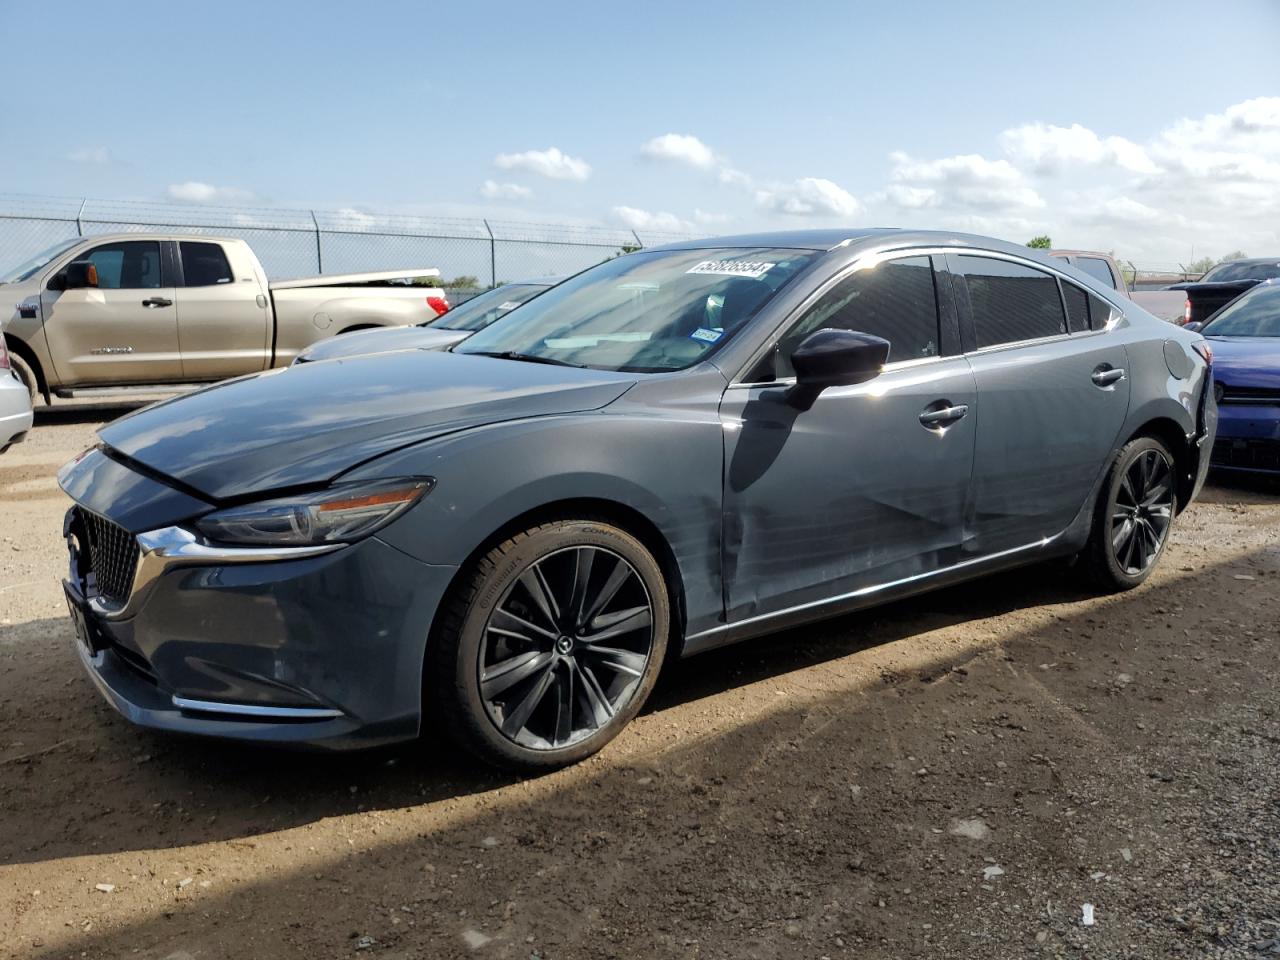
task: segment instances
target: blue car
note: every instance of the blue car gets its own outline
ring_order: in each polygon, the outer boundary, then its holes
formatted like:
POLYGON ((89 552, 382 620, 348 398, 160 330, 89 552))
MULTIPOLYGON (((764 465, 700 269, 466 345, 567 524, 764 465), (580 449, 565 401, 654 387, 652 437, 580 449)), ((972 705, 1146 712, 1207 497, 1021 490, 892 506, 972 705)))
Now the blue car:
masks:
POLYGON ((1199 328, 1211 344, 1216 395, 1221 413, 1211 460, 1212 467, 1223 470, 1280 474, 1280 280, 1269 280, 1259 284, 1230 303, 1199 328))

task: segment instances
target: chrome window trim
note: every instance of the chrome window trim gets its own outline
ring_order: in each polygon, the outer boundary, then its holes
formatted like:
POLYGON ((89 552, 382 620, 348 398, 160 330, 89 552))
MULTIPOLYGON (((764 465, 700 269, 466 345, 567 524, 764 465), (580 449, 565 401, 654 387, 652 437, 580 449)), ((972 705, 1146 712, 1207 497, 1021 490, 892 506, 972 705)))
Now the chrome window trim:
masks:
MULTIPOLYGON (((924 357, 886 363, 882 368, 881 375, 906 369, 963 359, 963 355, 956 355, 924 357)), ((743 381, 731 383, 727 389, 773 388, 794 385, 796 381, 796 377, 792 376, 769 381, 743 381)))
POLYGON ((344 716, 342 711, 329 708, 285 707, 229 703, 190 699, 174 695, 171 699, 173 706, 181 710, 208 713, 217 713, 240 717, 253 717, 275 719, 330 719, 344 716))
POLYGON ((139 556, 129 597, 124 604, 112 604, 99 597, 88 598, 87 602, 92 612, 104 619, 113 621, 126 619, 136 613, 156 579, 172 568, 182 566, 201 566, 288 561, 329 554, 348 545, 344 543, 291 547, 244 547, 214 546, 200 540, 194 533, 179 526, 170 526, 137 534, 135 538, 139 547, 139 556))

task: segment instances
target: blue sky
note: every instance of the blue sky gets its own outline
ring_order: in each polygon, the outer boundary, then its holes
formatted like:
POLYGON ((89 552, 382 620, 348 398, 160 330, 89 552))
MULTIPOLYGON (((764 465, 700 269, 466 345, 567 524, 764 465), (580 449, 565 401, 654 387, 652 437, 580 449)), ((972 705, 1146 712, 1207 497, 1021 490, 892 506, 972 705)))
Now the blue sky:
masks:
POLYGON ((1020 2, 517 4, 312 3, 280 2, 49 4, 0 0, 6 66, 0 93, 0 192, 554 220, 718 232, 784 225, 867 223, 964 227, 1016 239, 1048 231, 1059 244, 1108 248, 1139 260, 1166 262, 1242 247, 1252 253, 1280 251, 1280 72, 1275 53, 1280 7, 1276 0, 1047 4, 1020 2))

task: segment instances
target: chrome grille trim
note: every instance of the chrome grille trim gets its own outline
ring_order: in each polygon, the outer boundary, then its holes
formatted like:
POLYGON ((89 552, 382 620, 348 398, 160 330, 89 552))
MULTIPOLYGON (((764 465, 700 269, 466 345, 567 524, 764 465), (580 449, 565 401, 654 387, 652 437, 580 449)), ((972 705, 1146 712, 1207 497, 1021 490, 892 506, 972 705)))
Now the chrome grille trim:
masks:
POLYGON ((99 596, 113 603, 124 604, 131 594, 138 565, 140 552, 136 538, 122 527, 77 505, 79 517, 86 535, 87 561, 94 580, 92 586, 99 596))

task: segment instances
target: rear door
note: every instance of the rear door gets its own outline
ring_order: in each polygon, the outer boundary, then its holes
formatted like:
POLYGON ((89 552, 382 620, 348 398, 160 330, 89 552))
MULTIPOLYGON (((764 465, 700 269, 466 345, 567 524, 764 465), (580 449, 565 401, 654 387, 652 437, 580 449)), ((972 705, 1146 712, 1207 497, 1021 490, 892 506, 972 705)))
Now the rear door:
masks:
POLYGON ((1129 396, 1126 350, 1110 334, 1114 308, 1104 300, 1027 262, 997 254, 950 255, 968 360, 976 381, 979 412, 974 462, 973 496, 966 530, 966 551, 982 555, 1028 546, 1063 532, 1087 501, 1127 415, 1129 396))
POLYGON ((182 379, 173 283, 165 242, 156 239, 103 242, 76 258, 94 264, 98 278, 98 287, 67 290, 47 289, 42 294, 42 308, 48 345, 60 379, 68 386, 170 382, 182 379))
POLYGON ((181 275, 177 296, 178 327, 184 378, 188 380, 211 380, 264 370, 269 366, 271 353, 271 313, 268 301, 255 276, 236 276, 222 243, 197 240, 177 241, 181 275))

